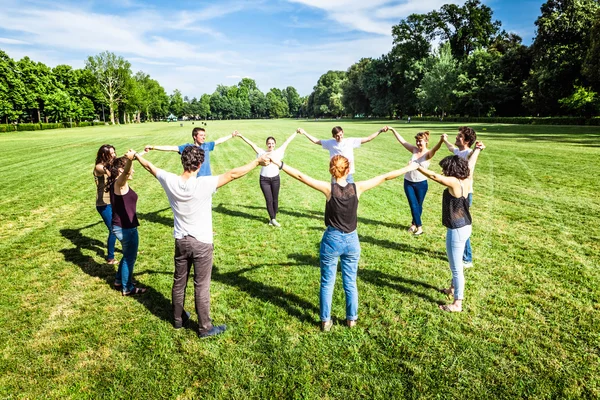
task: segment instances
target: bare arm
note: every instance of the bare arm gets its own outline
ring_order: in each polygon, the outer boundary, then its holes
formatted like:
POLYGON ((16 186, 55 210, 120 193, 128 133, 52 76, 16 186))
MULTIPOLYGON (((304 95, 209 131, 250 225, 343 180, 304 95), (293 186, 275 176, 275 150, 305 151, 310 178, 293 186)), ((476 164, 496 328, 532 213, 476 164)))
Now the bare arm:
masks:
POLYGON ((296 136, 298 134, 294 133, 293 134, 289 136, 287 140, 280 146, 281 151, 284 152, 287 147, 296 136))
POLYGON ((218 176, 217 189, 232 181, 241 177, 242 177, 248 173, 253 169, 259 165, 268 165, 268 161, 264 156, 254 160, 247 164, 243 166, 232 169, 218 176))
POLYGON ((419 166, 417 170, 429 178, 445 186, 449 187, 453 187, 456 182, 458 182, 458 179, 453 177, 448 177, 441 174, 436 173, 423 167, 419 166))
POLYGON ((143 152, 141 153, 137 153, 136 152, 135 157, 142 166, 145 169, 149 172, 155 177, 156 177, 158 169, 150 162, 149 161, 144 159, 143 157, 146 153, 147 152, 143 152))
POLYGON ((271 159, 271 162, 278 166, 282 170, 289 175, 310 187, 317 190, 321 192, 328 198, 329 198, 331 191, 331 185, 329 182, 321 181, 315 179, 286 164, 281 161, 271 159))
POLYGON ((297 133, 300 134, 304 135, 306 137, 313 143, 319 145, 321 145, 321 140, 318 139, 313 136, 308 134, 307 132, 300 128, 298 128, 297 133))
POLYGON ((132 166, 132 160, 134 159, 135 155, 135 150, 131 149, 129 149, 127 153, 124 155, 127 157, 127 161, 124 168, 123 172, 119 175, 115 181, 115 184, 119 187, 123 187, 127 184, 128 176, 130 170, 132 166))
POLYGON ((380 131, 375 132, 367 137, 363 138, 360 139, 362 144, 372 141, 375 138, 382 132, 387 131, 387 127, 383 127, 385 128, 378 130, 380 131))
POLYGON ((99 163, 98 165, 97 163, 94 169, 94 175, 99 176, 103 176, 101 175, 108 174, 110 177, 110 173, 104 164, 99 163))
POLYGON ((390 127, 389 129, 390 129, 396 138, 406 149, 412 153, 413 153, 418 150, 417 147, 407 142, 395 129, 390 127))
POLYGON ((477 161, 477 160, 481 152, 486 146, 482 143, 484 142, 476 142, 475 148, 471 153, 468 160, 469 167, 470 173, 470 177, 472 180, 474 173, 475 168, 477 161))
POLYGON ((235 136, 234 134, 235 132, 232 133, 232 134, 225 136, 214 141, 215 145, 215 146, 225 142, 226 141, 230 139, 235 136))
POLYGON ((428 160, 434 157, 434 156, 441 147, 442 143, 444 143, 443 136, 442 136, 438 142, 433 148, 428 151, 426 158, 428 160))
POLYGON ((241 134, 237 133, 239 134, 233 135, 239 137, 251 147, 255 152, 257 154, 261 153, 262 150, 255 144, 251 141, 241 134))
POLYGON ((361 181, 356 183, 357 191, 358 191, 357 195, 360 196, 364 192, 377 186, 388 180, 394 179, 410 171, 416 170, 418 168, 418 164, 414 163, 410 163, 409 165, 400 169, 388 172, 388 173, 375 177, 365 181, 361 181))
POLYGON ((148 152, 152 150, 165 151, 179 152, 179 147, 177 146, 160 146, 146 145, 144 149, 145 152, 148 152))
POLYGON ((443 134, 442 136, 443 140, 447 147, 449 151, 453 153, 456 148, 453 144, 448 141, 448 136, 447 134, 443 134))

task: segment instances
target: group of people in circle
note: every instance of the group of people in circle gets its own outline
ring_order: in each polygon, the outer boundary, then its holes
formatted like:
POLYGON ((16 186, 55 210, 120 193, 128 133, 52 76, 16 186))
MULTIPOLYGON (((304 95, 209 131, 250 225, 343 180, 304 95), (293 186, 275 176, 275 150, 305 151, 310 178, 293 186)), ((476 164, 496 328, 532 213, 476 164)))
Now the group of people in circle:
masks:
POLYGON ((199 336, 203 338, 221 334, 226 330, 226 325, 213 325, 210 316, 210 285, 213 255, 212 197, 218 188, 245 175, 258 166, 262 166, 259 180, 269 217, 268 224, 274 227, 282 226, 277 220, 281 171, 323 194, 325 198, 325 228, 320 245, 319 256, 321 273, 319 298, 321 329, 328 332, 333 324, 331 313, 333 290, 339 261, 346 301, 346 323, 349 328, 355 326, 358 318, 358 294, 356 282, 361 251, 357 227, 358 202, 364 192, 392 179, 404 175, 404 189, 411 210, 412 220, 408 229, 415 237, 423 234, 422 219, 423 205, 430 179, 446 187, 442 197, 442 223, 447 228, 446 249, 452 277, 450 287, 441 290, 455 299, 452 303, 438 306, 444 311, 461 312, 464 295, 464 268, 472 265, 470 242, 473 173, 479 154, 485 147, 482 142, 476 142, 476 132, 470 127, 460 127, 454 144, 450 143, 446 134, 442 135, 434 147, 429 149, 429 132, 418 132, 415 145, 409 143, 393 128, 386 126, 365 138, 345 138, 343 129, 337 126, 332 129, 332 139, 319 140, 300 128, 277 149, 275 137, 266 138, 266 150, 236 131, 215 141, 206 142, 206 129, 197 127, 192 130, 193 142, 177 146, 148 145, 139 153, 131 149, 117 159, 113 146, 106 144, 99 147, 93 172, 97 186, 96 207, 109 231, 107 242, 107 263, 116 264, 114 250, 116 239, 121 242, 123 257, 118 263, 114 285, 124 296, 141 295, 147 290, 136 285, 133 276, 139 241, 136 209, 138 197, 129 184, 134 172, 133 163, 136 159, 143 168, 156 177, 166 193, 174 216, 175 266, 172 294, 174 328, 179 329, 186 325, 192 315, 184 309, 186 287, 190 271, 194 267, 194 285, 195 307, 198 316, 199 336), (411 155, 407 166, 366 180, 355 182, 354 149, 390 130, 411 155), (310 141, 329 151, 331 181, 317 180, 283 162, 286 148, 297 135, 303 135, 310 141), (257 157, 248 163, 217 176, 212 175, 210 167, 210 153, 217 145, 237 136, 255 151, 257 157), (178 175, 159 169, 144 157, 152 150, 179 152, 184 171, 178 175), (453 154, 441 160, 442 174, 429 170, 430 161, 444 143, 453 154))

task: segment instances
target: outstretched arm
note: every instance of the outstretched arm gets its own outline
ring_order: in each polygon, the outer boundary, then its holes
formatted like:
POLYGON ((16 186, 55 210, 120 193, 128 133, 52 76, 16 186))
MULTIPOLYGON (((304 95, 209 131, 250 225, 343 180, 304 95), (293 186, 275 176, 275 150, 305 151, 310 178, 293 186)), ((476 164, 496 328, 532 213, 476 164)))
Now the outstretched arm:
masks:
POLYGON ((382 132, 383 132, 387 131, 388 127, 387 126, 383 128, 376 132, 375 132, 367 137, 361 138, 361 144, 363 144, 371 141, 375 138, 382 132))
POLYGON ((179 152, 179 147, 177 146, 160 146, 146 145, 144 149, 144 150, 146 153, 152 150, 165 151, 179 152))
POLYGON ((235 131, 229 135, 225 136, 214 141, 215 145, 215 146, 225 142, 226 141, 230 139, 235 136, 235 131))
POLYGON ((234 136, 240 137, 243 141, 247 143, 255 152, 257 154, 258 154, 262 151, 261 150, 258 146, 241 134, 239 134, 236 130, 234 133, 234 136))
POLYGON ((304 135, 306 137, 313 143, 319 145, 321 145, 321 140, 320 140, 309 134, 301 128, 298 128, 297 133, 300 134, 304 135))
POLYGON ((281 151, 284 152, 287 147, 296 136, 296 133, 293 133, 293 134, 289 136, 287 140, 280 146, 281 151))
POLYGON ((472 180, 474 173, 475 168, 477 161, 477 160, 480 154, 486 147, 483 143, 484 142, 479 142, 476 142, 475 148, 471 153, 468 160, 469 167, 470 173, 470 177, 472 180))
POLYGON ((441 147, 442 143, 444 143, 443 135, 438 142, 433 148, 428 151, 426 158, 428 160, 432 158, 433 158, 436 153, 441 147))
POLYGON ((128 175, 130 170, 132 166, 132 160, 134 159, 135 155, 135 150, 131 149, 129 149, 125 155, 127 157, 127 161, 124 168, 122 173, 118 176, 115 182, 115 183, 118 187, 122 187, 126 185, 128 179, 128 175))
POLYGON ((389 128, 392 132, 396 138, 406 149, 412 153, 413 153, 418 150, 415 146, 407 142, 394 128, 390 127, 389 128))
POLYGON ((443 140, 447 147, 450 152, 454 152, 454 151, 456 148, 453 144, 448 141, 448 136, 447 134, 443 134, 442 136, 443 140))
POLYGON ((394 179, 410 171, 416 170, 418 167, 418 163, 412 163, 400 169, 388 172, 388 173, 375 177, 365 181, 361 181, 356 183, 357 191, 358 191, 357 195, 359 196, 364 192, 377 186, 388 180, 394 179))
POLYGON ((448 187, 452 187, 454 183, 456 183, 458 178, 444 176, 443 174, 439 174, 427 169, 420 166, 419 166, 417 170, 429 178, 443 185, 448 187))
POLYGON ((232 169, 218 176, 217 188, 219 188, 230 182, 243 176, 259 165, 268 165, 269 162, 264 156, 254 160, 247 164, 243 166, 232 169))
POLYGON ((317 180, 284 163, 283 161, 271 159, 271 162, 278 166, 279 168, 292 177, 307 185, 308 186, 321 192, 327 197, 329 197, 331 190, 331 184, 327 182, 317 180))
POLYGON ((143 157, 146 153, 145 151, 140 153, 135 153, 134 158, 138 160, 138 161, 142 166, 145 169, 149 172, 155 177, 156 177, 158 169, 149 161, 144 159, 143 157))

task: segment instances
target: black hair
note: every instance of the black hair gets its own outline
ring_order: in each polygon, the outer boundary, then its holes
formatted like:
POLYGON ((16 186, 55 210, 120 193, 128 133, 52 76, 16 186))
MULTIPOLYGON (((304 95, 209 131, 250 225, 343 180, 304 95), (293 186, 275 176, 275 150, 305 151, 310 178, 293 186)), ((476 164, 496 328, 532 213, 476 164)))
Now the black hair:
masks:
POLYGON ((197 146, 187 146, 183 151, 181 155, 181 162, 185 172, 189 172, 199 170, 200 166, 204 161, 205 155, 204 150, 197 146))
POLYGON ((470 172, 469 168, 468 161, 456 155, 448 156, 441 160, 439 164, 442 169, 444 175, 447 176, 454 177, 460 180, 466 179, 470 176, 470 172))
POLYGON ((459 131, 463 136, 464 141, 468 144, 468 147, 470 147, 476 142, 477 136, 475 131, 471 128, 466 126, 461 126, 463 127, 459 127, 459 131))
POLYGON ((111 149, 115 150, 114 146, 113 146, 109 144, 103 144, 99 149, 97 153, 95 164, 104 164, 106 167, 111 160, 111 156, 110 149, 111 149))
POLYGON ((110 175, 108 179, 105 188, 106 193, 111 189, 114 184, 120 173, 119 169, 124 168, 128 160, 127 156, 124 156, 113 159, 108 168, 110 175))
POLYGON ((267 137, 267 138, 265 142, 265 144, 268 143, 268 142, 271 138, 276 144, 276 139, 274 137, 271 136, 267 137))
POLYGON ((332 130, 332 136, 334 136, 340 132, 344 130, 339 126, 335 126, 332 130))

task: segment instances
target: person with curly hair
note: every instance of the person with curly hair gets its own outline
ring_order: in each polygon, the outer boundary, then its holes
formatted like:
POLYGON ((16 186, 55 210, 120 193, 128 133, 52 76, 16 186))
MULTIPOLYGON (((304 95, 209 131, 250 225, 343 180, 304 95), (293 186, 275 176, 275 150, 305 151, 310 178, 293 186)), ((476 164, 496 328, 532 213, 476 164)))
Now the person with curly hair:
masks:
POLYGON ((93 174, 96 186, 96 208, 108 230, 106 262, 112 265, 118 263, 115 259, 115 250, 116 238, 112 230, 112 207, 110 201, 110 195, 106 190, 106 184, 110 176, 109 168, 112 161, 115 157, 115 147, 109 144, 104 144, 98 149, 93 174))

